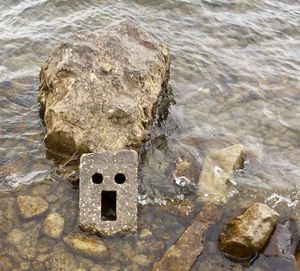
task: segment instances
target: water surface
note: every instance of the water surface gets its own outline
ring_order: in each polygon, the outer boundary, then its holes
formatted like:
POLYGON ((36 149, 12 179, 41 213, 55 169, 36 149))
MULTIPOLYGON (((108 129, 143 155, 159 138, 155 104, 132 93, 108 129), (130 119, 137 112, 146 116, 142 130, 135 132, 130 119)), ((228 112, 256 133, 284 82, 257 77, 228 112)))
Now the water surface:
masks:
MULTIPOLYGON (((166 199, 186 200, 193 206, 191 213, 185 214, 154 204, 140 205, 139 220, 139 232, 135 235, 119 236, 105 241, 111 252, 111 258, 106 262, 97 263, 107 270, 147 270, 180 235, 202 205, 202 199, 196 196, 193 185, 189 188, 183 189, 175 184, 173 175, 176 163, 186 159, 192 166, 184 174, 192 183, 197 184, 205 155, 211 151, 239 142, 249 149, 250 156, 244 169, 235 176, 236 186, 232 187, 232 198, 224 206, 224 218, 235 215, 254 201, 265 201, 289 218, 299 219, 300 153, 300 3, 295 0, 134 0, 113 1, 29 0, 0 0, 0 174, 1 204, 0 218, 9 226, 0 228, 0 239, 1 257, 8 257, 16 267, 23 263, 25 270, 51 270, 52 258, 58 248, 66 250, 77 266, 90 271, 95 262, 73 254, 65 248, 61 241, 48 240, 39 230, 44 217, 29 223, 19 218, 14 197, 19 194, 36 194, 44 196, 50 204, 50 210, 62 213, 66 220, 65 234, 77 229, 78 199, 78 189, 59 176, 53 179, 54 162, 46 157, 46 150, 43 142, 44 128, 39 117, 39 107, 37 102, 38 76, 41 64, 58 44, 73 35, 96 30, 125 17, 131 17, 160 39, 168 43, 172 54, 171 83, 176 103, 170 107, 168 118, 154 129, 140 171, 140 183, 141 203, 164 203, 166 199), (14 228, 27 233, 35 228, 38 233, 37 241, 34 246, 37 251, 33 259, 22 255, 26 241, 18 245, 9 243, 8 237, 14 228), (40 244, 46 244, 47 249, 38 254, 40 244), (145 228, 150 231, 149 239, 143 239, 145 228)), ((206 260, 213 263, 209 270, 256 270, 254 266, 248 268, 228 261, 218 253, 215 246, 211 249, 209 239, 207 245, 210 256, 206 260)), ((201 268, 201 257, 193 269, 201 268)))

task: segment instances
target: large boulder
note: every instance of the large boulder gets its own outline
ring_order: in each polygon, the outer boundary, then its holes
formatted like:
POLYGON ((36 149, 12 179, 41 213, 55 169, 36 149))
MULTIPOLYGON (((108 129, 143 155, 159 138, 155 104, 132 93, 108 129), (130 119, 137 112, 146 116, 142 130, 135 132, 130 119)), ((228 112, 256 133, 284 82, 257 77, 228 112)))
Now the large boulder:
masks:
POLYGON ((158 42, 152 35, 146 32, 132 20, 127 19, 117 24, 111 25, 85 36, 75 37, 70 41, 63 42, 42 65, 40 74, 39 101, 41 105, 41 115, 47 128, 45 142, 48 148, 56 152, 69 154, 101 151, 105 150, 114 151, 127 148, 138 148, 146 136, 148 127, 151 123, 155 111, 160 100, 160 94, 166 91, 169 77, 170 59, 169 50, 166 44, 158 42))
POLYGON ((224 232, 221 233, 219 237, 219 248, 228 256, 234 259, 244 259, 252 257, 264 248, 267 243, 278 220, 279 216, 276 212, 265 204, 261 203, 255 203, 241 215, 230 220, 224 232))

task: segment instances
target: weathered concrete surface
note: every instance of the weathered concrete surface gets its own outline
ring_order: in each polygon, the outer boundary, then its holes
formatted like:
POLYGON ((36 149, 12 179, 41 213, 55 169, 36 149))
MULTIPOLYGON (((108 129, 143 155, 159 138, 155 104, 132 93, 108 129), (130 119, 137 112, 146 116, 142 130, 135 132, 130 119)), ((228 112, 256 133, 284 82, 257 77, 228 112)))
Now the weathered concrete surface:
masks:
POLYGON ((97 152, 105 150, 113 151, 131 148, 138 148, 145 137, 147 129, 153 118, 153 112, 159 101, 160 93, 166 89, 169 77, 170 59, 169 50, 166 44, 158 42, 153 36, 146 32, 132 20, 127 19, 117 24, 106 27, 87 36, 75 38, 71 41, 62 43, 43 64, 40 73, 39 101, 41 105, 41 113, 47 128, 47 133, 45 137, 45 142, 48 148, 57 152, 73 154, 76 150, 78 153, 97 152))
POLYGON ((85 154, 81 156, 80 171, 80 198, 79 200, 80 214, 79 222, 82 229, 106 235, 111 235, 120 231, 136 230, 137 224, 137 209, 138 187, 137 179, 138 163, 138 154, 132 150, 124 150, 114 153, 110 152, 106 152, 91 154, 85 154), (103 191, 116 192, 115 211, 112 205, 114 205, 113 198, 109 198, 104 202, 102 202, 103 191), (124 183, 118 183, 114 180, 117 174, 122 174, 125 178, 124 183), (102 178, 101 182, 93 182, 94 173, 101 174, 102 178), (108 217, 115 214, 115 220, 108 217))
POLYGON ((216 206, 209 204, 197 215, 192 223, 183 233, 180 237, 167 251, 160 261, 154 264, 153 271, 189 271, 199 255, 203 252, 203 236, 206 231, 211 224, 217 221, 220 217, 220 212, 216 206))
POLYGON ((56 239, 60 238, 64 228, 64 217, 62 216, 58 213, 50 213, 45 220, 43 224, 43 232, 48 236, 54 239, 56 239))
POLYGON ((90 257, 103 258, 107 257, 108 255, 108 251, 106 247, 102 241, 91 236, 86 236, 78 233, 76 234, 70 234, 64 238, 64 241, 66 245, 74 251, 78 253, 83 254, 90 257))
POLYGON ((241 168, 243 160, 242 154, 243 150, 243 146, 240 144, 236 144, 211 153, 210 153, 205 157, 202 170, 199 181, 199 194, 209 201, 217 202, 226 200, 227 194, 227 187, 232 173, 236 170, 241 168))
POLYGON ((259 203, 255 203, 249 208, 241 215, 229 221, 226 228, 224 232, 219 235, 219 248, 224 252, 230 256, 237 259, 247 258, 252 256, 264 248, 278 220, 279 216, 276 212, 265 204, 259 203))
POLYGON ((45 200, 38 196, 31 196, 28 195, 24 196, 18 196, 17 201, 21 216, 27 219, 30 219, 35 217, 41 215, 47 211, 49 206, 47 202, 45 200))

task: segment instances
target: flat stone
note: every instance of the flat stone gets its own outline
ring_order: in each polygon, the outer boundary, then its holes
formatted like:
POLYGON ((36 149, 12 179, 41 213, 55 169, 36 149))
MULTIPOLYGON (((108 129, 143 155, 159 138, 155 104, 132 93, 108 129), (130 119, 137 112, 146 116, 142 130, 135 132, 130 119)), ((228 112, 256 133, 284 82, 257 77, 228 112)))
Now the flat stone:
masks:
POLYGON ((3 271, 11 271, 14 265, 13 266, 13 262, 11 258, 7 256, 3 255, 5 256, 0 256, 0 270, 3 271))
POLYGON ((279 216, 275 211, 265 204, 261 203, 255 203, 249 208, 241 215, 237 217, 230 220, 224 232, 219 235, 219 248, 229 256, 235 259, 243 259, 251 257, 260 251, 264 248, 278 220, 279 216))
POLYGON ((37 216, 41 215, 47 211, 49 206, 47 202, 45 200, 38 196, 18 196, 17 201, 21 216, 27 219, 33 218, 37 216))
POLYGON ((64 228, 64 218, 58 213, 50 213, 45 220, 43 226, 43 230, 46 235, 54 239, 56 239, 60 238, 64 228))
POLYGON ((80 216, 79 221, 81 229, 106 235, 111 235, 121 231, 135 231, 137 226, 137 209, 138 187, 137 179, 138 161, 138 155, 135 151, 129 150, 124 150, 114 153, 110 152, 106 152, 82 155, 80 166, 80 198, 79 202, 80 212, 80 216))
POLYGON ((202 211, 198 213, 191 225, 186 229, 180 237, 167 251, 160 261, 154 264, 153 271, 189 271, 192 267, 198 256, 202 254, 203 248, 203 236, 206 231, 211 224, 217 221, 220 217, 220 213, 219 209, 215 206, 210 204, 205 206, 202 211))
POLYGON ((77 253, 83 254, 90 257, 103 258, 108 256, 108 251, 104 243, 100 240, 92 237, 79 234, 70 234, 64 238, 64 241, 67 246, 77 253))
POLYGON ((51 259, 51 271, 72 271, 76 269, 77 265, 76 260, 73 255, 63 250, 56 250, 51 259))
POLYGON ((243 146, 240 144, 236 144, 211 153, 210 153, 205 157, 202 170, 199 181, 199 195, 203 197, 203 200, 211 201, 214 202, 225 201, 228 193, 227 190, 228 183, 231 179, 231 174, 236 170, 241 168, 243 160, 242 154, 243 150, 243 146))
POLYGON ((22 231, 19 229, 16 228, 14 229, 10 232, 8 233, 7 238, 7 242, 12 245, 17 245, 21 244, 21 243, 24 238, 26 234, 26 233, 22 231))

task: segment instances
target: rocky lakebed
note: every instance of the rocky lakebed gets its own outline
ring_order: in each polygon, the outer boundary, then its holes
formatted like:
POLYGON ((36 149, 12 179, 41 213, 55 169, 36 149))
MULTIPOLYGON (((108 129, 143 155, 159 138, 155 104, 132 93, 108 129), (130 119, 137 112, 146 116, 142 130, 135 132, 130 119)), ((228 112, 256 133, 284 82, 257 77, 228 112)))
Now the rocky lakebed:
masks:
POLYGON ((268 1, 184 1, 178 0, 156 1, 83 1, 77 4, 71 1, 0 1, 0 46, 0 189, 0 271, 132 271, 136 270, 171 271, 221 270, 284 271, 300 270, 300 169, 299 82, 300 66, 297 61, 300 7, 294 0, 273 4, 268 1), (107 217, 84 214, 100 211, 105 202, 96 197, 101 185, 107 190, 118 190, 115 206, 108 204, 107 217), (88 172, 93 169, 94 158, 112 165, 99 169, 90 179, 88 172), (114 189, 105 183, 109 174, 117 173, 119 160, 123 170, 114 176, 114 189), (102 153, 90 160, 87 153, 102 153), (104 220, 116 220, 117 224, 109 223, 104 220))

